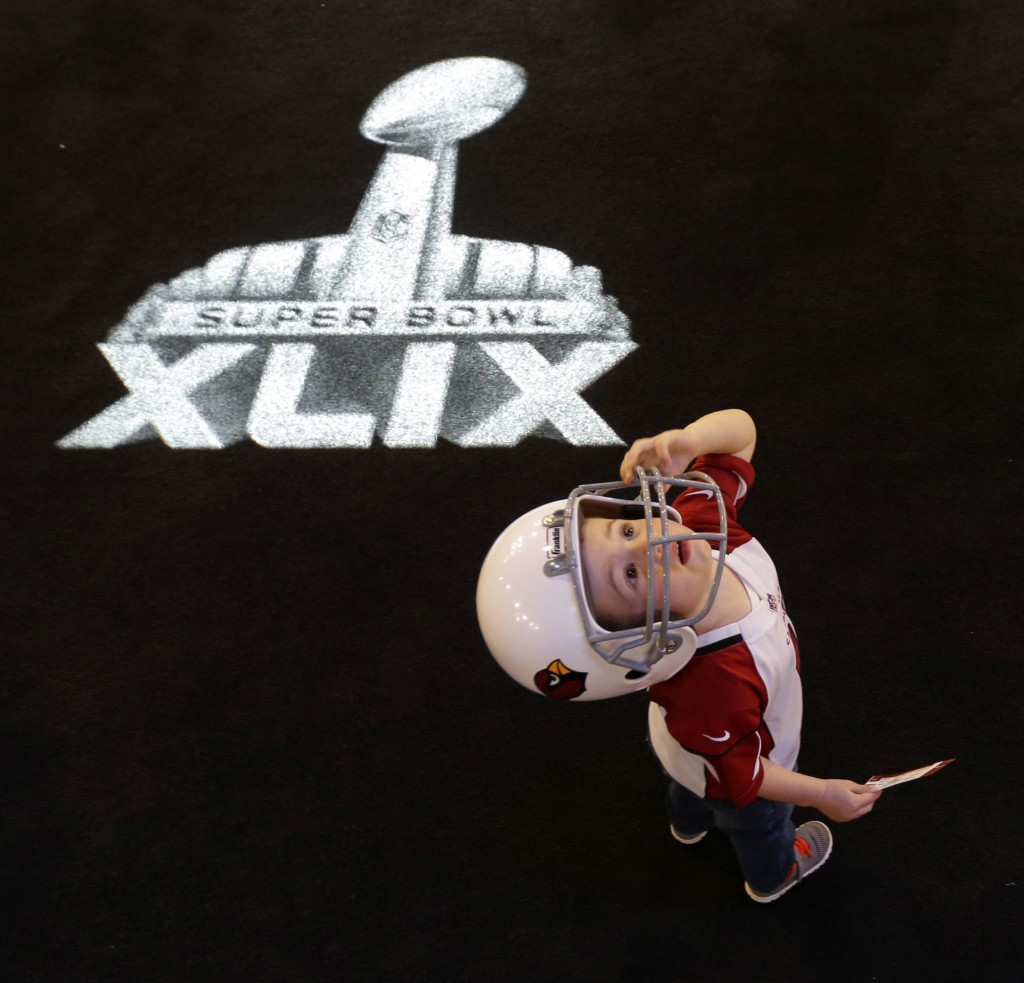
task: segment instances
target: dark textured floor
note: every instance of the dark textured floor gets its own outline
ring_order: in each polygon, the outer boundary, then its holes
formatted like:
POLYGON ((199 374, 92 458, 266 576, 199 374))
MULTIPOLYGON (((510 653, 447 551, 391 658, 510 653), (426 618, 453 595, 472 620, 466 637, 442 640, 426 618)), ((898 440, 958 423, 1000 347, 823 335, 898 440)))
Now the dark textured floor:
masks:
POLYGON ((15 630, 2 665, 3 978, 14 981, 361 981, 1008 980, 1021 978, 1022 861, 1018 772, 1022 309, 1024 14, 1000 0, 601 2, 357 2, 18 0, 0 12, 8 205, 4 248, 6 621, 15 630), (530 87, 506 120, 463 145, 456 199, 456 232, 552 246, 599 269, 629 320, 637 350, 583 392, 588 404, 625 440, 731 404, 748 408, 760 424, 759 478, 746 521, 775 554, 802 643, 807 708, 801 766, 810 773, 856 779, 956 756, 942 774, 886 793, 871 817, 837 829, 834 856, 817 875, 773 906, 751 904, 724 841, 685 850, 666 836, 660 774, 644 742, 645 700, 553 706, 510 683, 485 653, 474 622, 475 573, 492 538, 514 515, 616 471, 620 447, 573 447, 547 430, 510 448, 467 448, 442 440, 432 449, 270 450, 246 440, 219 451, 172 450, 156 439, 108 450, 61 450, 56 442, 125 392, 95 347, 146 289, 230 247, 345 232, 380 155, 357 131, 363 111, 386 83, 430 61, 465 55, 505 57, 526 69, 530 87))

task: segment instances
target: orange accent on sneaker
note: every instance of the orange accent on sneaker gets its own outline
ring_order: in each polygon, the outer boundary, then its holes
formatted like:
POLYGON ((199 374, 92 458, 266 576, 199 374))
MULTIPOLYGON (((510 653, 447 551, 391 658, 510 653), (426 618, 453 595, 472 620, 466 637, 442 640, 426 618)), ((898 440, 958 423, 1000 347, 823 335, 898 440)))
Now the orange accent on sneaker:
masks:
POLYGON ((805 839, 801 837, 797 837, 795 840, 795 850, 802 856, 807 857, 812 856, 812 851, 809 845, 805 839))

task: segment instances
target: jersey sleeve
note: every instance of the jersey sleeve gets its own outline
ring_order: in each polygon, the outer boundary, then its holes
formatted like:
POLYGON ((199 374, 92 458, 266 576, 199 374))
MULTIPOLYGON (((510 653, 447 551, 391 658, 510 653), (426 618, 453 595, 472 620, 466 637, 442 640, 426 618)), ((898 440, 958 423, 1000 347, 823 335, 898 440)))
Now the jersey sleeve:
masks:
POLYGON ((707 797, 731 801, 742 808, 758 795, 764 776, 761 756, 770 757, 775 745, 771 730, 765 719, 768 697, 767 685, 747 644, 740 638, 724 641, 721 646, 701 649, 679 674, 648 689, 649 698, 662 707, 667 731, 683 750, 703 761, 707 797))
POLYGON ((763 719, 760 706, 755 701, 744 707, 737 707, 729 711, 691 714, 667 721, 669 732, 684 749, 704 760, 707 786, 706 793, 710 798, 729 800, 741 808, 755 800, 763 780, 762 754, 767 754, 762 735, 763 719))
MULTIPOLYGON (((691 470, 704 471, 721 489, 727 515, 729 535, 728 546, 729 551, 753 538, 739 524, 738 514, 755 482, 755 469, 751 463, 733 455, 701 455, 691 466, 691 470)), ((679 512, 685 525, 697 532, 715 531, 719 530, 719 518, 717 506, 710 491, 699 489, 687 489, 671 503, 679 512)))

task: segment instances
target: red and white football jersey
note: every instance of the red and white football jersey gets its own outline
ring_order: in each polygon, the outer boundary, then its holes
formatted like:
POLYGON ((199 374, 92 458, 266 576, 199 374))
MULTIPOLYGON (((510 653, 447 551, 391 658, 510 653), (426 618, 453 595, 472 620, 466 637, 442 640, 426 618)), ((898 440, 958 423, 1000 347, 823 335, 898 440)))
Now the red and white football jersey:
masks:
MULTIPOLYGON (((698 459, 691 468, 706 472, 721 487, 728 517, 727 567, 738 576, 746 588, 753 609, 739 621, 699 635, 696 654, 684 668, 668 680, 650 687, 649 730, 652 746, 668 775, 701 797, 730 800, 741 807, 756 798, 763 779, 761 755, 788 769, 796 768, 803 708, 796 634, 786 612, 774 564, 765 549, 738 522, 737 514, 755 480, 752 464, 729 455, 709 455, 698 459)), ((708 493, 691 490, 672 502, 687 526, 697 531, 719 531, 718 509, 708 493)))

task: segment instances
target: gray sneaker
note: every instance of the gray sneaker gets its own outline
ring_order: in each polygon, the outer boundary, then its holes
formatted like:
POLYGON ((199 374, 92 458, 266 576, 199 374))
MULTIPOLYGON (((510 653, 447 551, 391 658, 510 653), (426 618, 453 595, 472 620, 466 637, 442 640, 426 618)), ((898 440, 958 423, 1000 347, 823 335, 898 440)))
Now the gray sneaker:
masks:
POLYGON ((786 878, 775 888, 765 892, 755 891, 749 884, 745 883, 746 893, 756 902, 767 903, 777 899, 825 863, 831 852, 833 840, 831 832, 826 825, 818 821, 812 821, 802 825, 796 829, 794 848, 794 863, 786 878))

